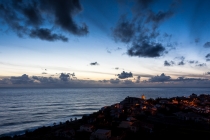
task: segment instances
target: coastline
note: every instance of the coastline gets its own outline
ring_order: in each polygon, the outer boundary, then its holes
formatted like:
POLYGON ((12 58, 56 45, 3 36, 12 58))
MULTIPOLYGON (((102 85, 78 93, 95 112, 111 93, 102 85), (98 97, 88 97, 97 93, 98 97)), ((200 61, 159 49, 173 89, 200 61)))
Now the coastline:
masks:
POLYGON ((115 138, 127 139, 134 136, 137 137, 144 132, 144 136, 150 137, 152 139, 155 137, 159 137, 165 132, 172 134, 176 133, 180 135, 199 135, 206 136, 210 134, 210 108, 206 106, 210 106, 210 95, 201 94, 201 95, 192 94, 190 97, 183 97, 161 98, 153 99, 151 98, 146 100, 144 95, 140 98, 134 97, 126 97, 122 102, 118 103, 108 106, 102 107, 100 110, 89 115, 85 115, 80 119, 70 120, 49 126, 44 126, 40 128, 36 129, 32 131, 26 131, 23 135, 5 136, 0 137, 0 140, 7 139, 47 139, 89 139, 95 136, 94 133, 102 129, 106 130, 110 130, 110 138, 108 139, 115 138), (90 131, 85 129, 84 130, 85 126, 90 127, 90 131), (198 110, 196 109, 202 107, 204 108, 198 110), (131 128, 135 128, 134 130, 131 128))

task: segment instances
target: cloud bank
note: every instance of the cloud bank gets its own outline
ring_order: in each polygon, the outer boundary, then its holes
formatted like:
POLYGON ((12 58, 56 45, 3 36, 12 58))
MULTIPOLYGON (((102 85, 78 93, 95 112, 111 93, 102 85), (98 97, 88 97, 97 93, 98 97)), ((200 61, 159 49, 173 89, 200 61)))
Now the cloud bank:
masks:
MULTIPOLYGON (((171 36, 166 33, 164 33, 162 37, 161 35, 161 34, 158 30, 158 29, 162 23, 170 18, 174 15, 175 8, 177 4, 175 3, 171 3, 171 4, 168 8, 168 10, 162 11, 164 10, 160 10, 156 12, 152 9, 148 7, 157 1, 149 0, 148 1, 142 0, 133 0, 133 7, 132 11, 133 13, 133 17, 127 17, 125 14, 121 16, 116 25, 112 30, 112 35, 115 41, 117 42, 121 42, 127 44, 129 47, 127 51, 128 56, 147 57, 152 58, 156 57, 160 57, 168 52, 168 47, 174 47, 173 43, 167 42, 157 41, 159 40, 163 40, 162 38, 165 40, 170 40, 171 36), (167 44, 171 44, 172 45, 167 45, 167 44)), ((128 1, 123 1, 126 2, 128 1)))
POLYGON ((78 36, 83 36, 88 34, 88 27, 84 22, 80 25, 75 22, 74 17, 76 15, 82 11, 82 7, 79 0, 64 0, 60 1, 56 0, 14 0, 6 1, 8 0, 2 0, 0 3, 0 20, 3 24, 3 26, 7 26, 11 30, 15 32, 19 37, 27 36, 33 38, 38 38, 42 40, 53 41, 60 40, 66 42, 68 41, 68 37, 65 35, 60 33, 60 31, 70 34, 78 36))
MULTIPOLYGON (((0 87, 181 87, 185 86, 192 87, 209 87, 210 83, 210 80, 205 78, 181 77, 174 79, 167 75, 163 73, 161 75, 153 76, 149 77, 148 80, 144 80, 140 83, 140 76, 133 80, 134 79, 128 79, 112 78, 108 80, 102 80, 96 81, 88 79, 86 80, 82 80, 74 78, 73 78, 72 74, 68 73, 61 73, 57 78, 53 77, 33 76, 29 76, 26 74, 21 75, 23 76, 18 76, 14 77, 14 76, 9 77, 0 79, 0 87)), ((209 75, 210 72, 206 72, 206 75, 209 75)))

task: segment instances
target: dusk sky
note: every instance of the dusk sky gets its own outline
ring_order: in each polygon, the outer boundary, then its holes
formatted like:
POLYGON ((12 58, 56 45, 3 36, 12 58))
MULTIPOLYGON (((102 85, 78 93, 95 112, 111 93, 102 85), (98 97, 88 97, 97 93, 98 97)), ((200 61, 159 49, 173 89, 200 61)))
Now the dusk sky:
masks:
POLYGON ((210 87, 210 17, 210 0, 79 0, 0 0, 0 87, 196 87, 210 87))

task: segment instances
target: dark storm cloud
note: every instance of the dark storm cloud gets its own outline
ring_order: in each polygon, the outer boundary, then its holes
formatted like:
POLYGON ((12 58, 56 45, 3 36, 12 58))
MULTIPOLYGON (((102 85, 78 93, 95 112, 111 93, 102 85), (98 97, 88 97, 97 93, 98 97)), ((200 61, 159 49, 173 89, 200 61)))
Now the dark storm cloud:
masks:
POLYGON ((134 36, 135 34, 135 25, 133 23, 126 20, 125 17, 121 17, 123 18, 119 20, 122 20, 119 22, 118 23, 116 27, 116 28, 113 29, 113 34, 114 38, 116 41, 120 41, 125 43, 129 43, 134 36))
POLYGON ((117 75, 119 79, 123 79, 133 77, 133 75, 130 71, 129 73, 124 71, 120 74, 117 74, 117 75))
POLYGON ((98 62, 93 62, 89 64, 92 66, 96 65, 100 65, 99 64, 98 62))
POLYGON ((169 61, 165 60, 164 62, 164 66, 171 66, 175 64, 175 62, 173 61, 169 61))
POLYGON ((70 80, 70 74, 61 73, 59 77, 61 79, 59 80, 65 81, 65 82, 70 80))
MULTIPOLYGON (((158 24, 163 21, 169 18, 173 15, 173 12, 169 10, 170 11, 163 12, 165 11, 160 11, 156 13, 152 12, 154 11, 149 11, 149 12, 146 22, 149 22, 147 23, 152 22, 154 22, 152 23, 158 24)), ((157 26, 156 24, 155 26, 157 26)))
POLYGON ((154 2, 154 0, 134 0, 137 2, 138 6, 142 7, 143 9, 148 7, 150 4, 154 2))
MULTIPOLYGON (((172 47, 167 45, 168 44, 172 44, 169 42, 165 43, 161 41, 158 41, 161 37, 159 32, 158 29, 161 23, 168 19, 174 15, 174 12, 171 4, 167 11, 160 10, 156 12, 149 8, 149 5, 153 3, 155 1, 151 0, 148 1, 144 0, 134 0, 134 5, 133 10, 134 8, 134 13, 133 17, 128 18, 124 15, 119 19, 116 25, 112 30, 112 33, 113 37, 116 41, 120 41, 124 43, 128 44, 128 48, 127 53, 129 56, 146 57, 152 58, 156 57, 160 57, 168 52, 168 48, 172 47)), ((168 40, 170 41, 171 36, 173 36, 166 33, 166 36, 164 36, 164 40, 168 40)))
POLYGON ((165 48, 161 45, 163 44, 158 43, 154 43, 150 44, 149 42, 143 42, 140 44, 133 44, 131 48, 128 49, 127 54, 130 56, 146 57, 158 57, 163 55, 165 50, 165 48))
POLYGON ((208 48, 210 48, 210 42, 206 42, 203 46, 203 47, 208 48))
POLYGON ((87 25, 83 23, 80 27, 73 19, 75 15, 82 11, 82 8, 80 4, 79 0, 61 0, 63 1, 55 0, 13 0, 9 1, 5 0, 1 0, 0 3, 0 21, 6 25, 12 30, 19 36, 21 37, 25 35, 35 38, 39 38, 43 40, 53 41, 58 40, 64 41, 65 43, 69 39, 63 35, 56 33, 55 26, 59 30, 64 31, 67 33, 80 36, 87 35, 88 31, 87 25))
POLYGON ((158 75, 153 77, 152 77, 147 81, 152 82, 165 82, 170 81, 171 77, 170 76, 166 76, 163 72, 159 77, 158 75))
POLYGON ((42 40, 52 41, 61 40, 64 42, 67 42, 68 40, 68 38, 60 34, 56 34, 51 32, 51 30, 45 28, 41 28, 39 29, 35 29, 31 30, 30 34, 28 35, 33 38, 38 38, 42 40))
POLYGON ((120 82, 120 80, 116 78, 117 79, 110 79, 110 83, 113 84, 119 84, 120 82))

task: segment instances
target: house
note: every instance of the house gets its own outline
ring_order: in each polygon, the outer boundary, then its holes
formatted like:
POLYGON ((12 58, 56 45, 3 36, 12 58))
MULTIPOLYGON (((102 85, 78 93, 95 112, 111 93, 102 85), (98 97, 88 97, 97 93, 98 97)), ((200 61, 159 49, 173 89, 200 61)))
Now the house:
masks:
POLYGON ((132 122, 138 120, 133 117, 128 117, 127 120, 128 121, 132 122))
POLYGON ((172 104, 178 104, 178 100, 172 100, 172 104))
POLYGON ((185 113, 181 112, 176 112, 178 113, 174 113, 179 119, 186 120, 200 121, 202 118, 201 116, 192 112, 185 113))
POLYGON ((167 100, 160 100, 159 103, 162 104, 166 104, 170 102, 167 100))
POLYGON ((118 127, 123 128, 129 128, 133 123, 134 122, 126 121, 122 121, 119 125, 118 127))
POLYGON ((193 93, 190 95, 190 98, 197 98, 197 95, 193 93))
POLYGON ((89 123, 93 123, 96 122, 96 118, 94 117, 90 117, 92 118, 89 118, 87 122, 89 123))
POLYGON ((93 132, 94 126, 89 124, 85 124, 85 125, 80 126, 80 130, 79 131, 93 132))
POLYGON ((100 109, 102 112, 107 108, 109 107, 107 106, 105 106, 100 109))
POLYGON ((108 140, 111 136, 111 130, 99 129, 97 130, 91 134, 90 139, 91 140, 97 139, 102 140, 108 140))
POLYGON ((134 97, 128 97, 130 96, 126 97, 122 102, 121 100, 120 105, 122 105, 124 107, 129 107, 137 105, 135 104, 140 104, 145 102, 145 100, 140 98, 134 97))
POLYGON ((141 99, 145 100, 146 98, 144 94, 143 94, 141 98, 141 99))
POLYGON ((117 109, 122 109, 123 108, 122 104, 118 103, 114 104, 112 106, 117 109))
POLYGON ((75 132, 74 129, 65 129, 63 130, 58 130, 55 132, 55 136, 69 138, 71 138, 75 136, 75 132))
POLYGON ((130 130, 133 132, 137 132, 138 131, 140 126, 139 122, 135 122, 130 126, 130 130))

